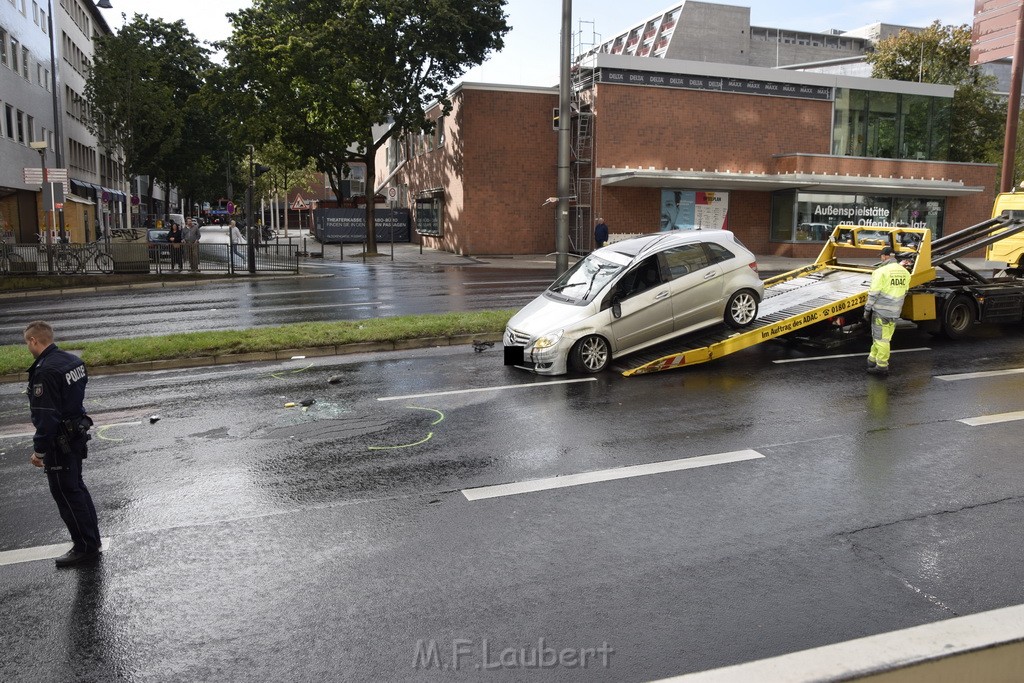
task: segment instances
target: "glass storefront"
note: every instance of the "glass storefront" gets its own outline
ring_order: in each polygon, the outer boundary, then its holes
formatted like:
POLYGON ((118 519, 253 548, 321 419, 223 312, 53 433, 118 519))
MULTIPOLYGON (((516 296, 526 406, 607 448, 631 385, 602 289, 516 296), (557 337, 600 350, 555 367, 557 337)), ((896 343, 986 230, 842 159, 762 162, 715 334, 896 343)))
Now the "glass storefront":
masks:
POLYGON ((807 193, 792 191, 780 191, 773 194, 771 240, 779 242, 820 242, 826 240, 836 225, 847 224, 866 226, 905 226, 931 229, 934 239, 942 235, 945 198, 929 198, 843 194, 807 193))
POLYGON ((832 153, 841 156, 857 156, 879 158, 946 160, 949 154, 949 129, 952 100, 947 98, 836 88, 834 107, 832 153))

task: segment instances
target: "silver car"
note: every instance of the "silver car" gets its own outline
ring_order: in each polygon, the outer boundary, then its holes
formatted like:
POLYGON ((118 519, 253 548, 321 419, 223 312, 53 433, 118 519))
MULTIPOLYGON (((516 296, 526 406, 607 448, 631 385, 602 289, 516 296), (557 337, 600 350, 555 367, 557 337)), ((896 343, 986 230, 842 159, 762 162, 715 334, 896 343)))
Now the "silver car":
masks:
POLYGON ((763 291, 754 255, 728 230, 665 231, 618 242, 592 252, 559 277, 546 291, 512 317, 504 333, 505 364, 528 368, 540 374, 557 375, 566 373, 570 365, 579 372, 602 372, 614 358, 723 322, 733 328, 740 328, 754 322, 763 291))

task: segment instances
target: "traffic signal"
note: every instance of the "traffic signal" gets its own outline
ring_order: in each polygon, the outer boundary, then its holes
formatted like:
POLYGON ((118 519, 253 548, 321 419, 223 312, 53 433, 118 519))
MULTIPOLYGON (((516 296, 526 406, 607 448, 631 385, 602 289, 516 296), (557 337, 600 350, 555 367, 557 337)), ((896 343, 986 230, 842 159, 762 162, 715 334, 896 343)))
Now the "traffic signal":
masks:
POLYGON ((263 174, 271 170, 271 167, 266 165, 256 164, 254 168, 254 177, 258 177, 263 174))
POLYGON ((552 126, 553 130, 559 130, 560 122, 560 111, 558 107, 552 108, 552 126))

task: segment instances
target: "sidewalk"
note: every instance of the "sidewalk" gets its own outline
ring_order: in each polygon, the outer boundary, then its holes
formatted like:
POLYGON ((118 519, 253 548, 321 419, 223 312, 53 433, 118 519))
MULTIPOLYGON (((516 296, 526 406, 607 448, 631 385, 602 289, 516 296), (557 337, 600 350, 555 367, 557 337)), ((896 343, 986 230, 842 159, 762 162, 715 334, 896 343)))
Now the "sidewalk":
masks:
MULTIPOLYGON (((377 247, 380 256, 365 259, 366 264, 384 265, 453 266, 548 270, 554 275, 556 254, 463 256, 407 243, 396 243, 392 246, 390 242, 378 242, 377 247)), ((335 244, 322 245, 314 239, 308 237, 306 245, 310 252, 322 251, 324 262, 364 263, 362 244, 346 244, 342 246, 335 244)), ((802 258, 765 255, 757 255, 758 270, 762 278, 800 268, 813 262, 815 258, 802 258)), ((965 265, 984 274, 1004 268, 1006 264, 988 261, 983 258, 967 258, 961 260, 965 265)), ((853 258, 847 262, 860 265, 871 265, 877 261, 853 258)), ((304 259, 304 264, 317 263, 320 259, 304 259)), ((571 254, 568 262, 572 265, 579 257, 571 254)))

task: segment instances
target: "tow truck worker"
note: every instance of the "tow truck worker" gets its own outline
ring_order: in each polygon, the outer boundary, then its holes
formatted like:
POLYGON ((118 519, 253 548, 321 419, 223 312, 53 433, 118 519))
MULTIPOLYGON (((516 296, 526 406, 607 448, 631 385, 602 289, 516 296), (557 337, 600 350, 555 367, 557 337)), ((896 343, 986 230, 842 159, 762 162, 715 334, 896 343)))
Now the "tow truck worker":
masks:
POLYGON ((891 247, 884 247, 881 252, 881 264, 873 273, 865 307, 864 319, 870 321, 873 342, 867 359, 867 372, 882 377, 887 376, 889 372, 890 343, 895 329, 895 323, 901 312, 905 296, 909 288, 910 274, 896 259, 894 251, 891 247))

